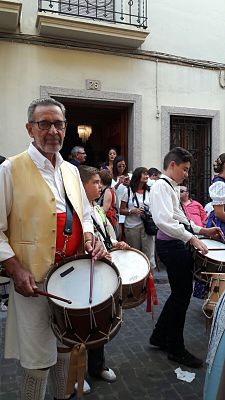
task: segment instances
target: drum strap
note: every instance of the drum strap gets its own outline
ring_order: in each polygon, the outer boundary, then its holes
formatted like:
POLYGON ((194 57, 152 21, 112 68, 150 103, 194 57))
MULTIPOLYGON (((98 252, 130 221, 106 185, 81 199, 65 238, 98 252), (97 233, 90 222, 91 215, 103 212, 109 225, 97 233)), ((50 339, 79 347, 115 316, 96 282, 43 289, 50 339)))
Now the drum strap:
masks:
POLYGON ((69 236, 73 235, 72 234, 73 215, 73 207, 65 191, 66 210, 66 220, 64 230, 64 235, 69 236))
MULTIPOLYGON (((194 235, 195 235, 195 234, 191 225, 191 221, 190 220, 186 214, 186 213, 182 204, 180 200, 179 201, 180 207, 182 210, 185 216, 189 222, 189 225, 187 225, 183 223, 182 223, 187 231, 188 231, 194 235)), ((158 178, 164 180, 173 190, 174 191, 175 191, 174 188, 168 180, 164 178, 158 178)))
POLYGON ((100 226, 97 222, 93 217, 92 215, 92 217, 93 223, 97 231, 100 233, 104 240, 104 245, 105 243, 106 248, 108 251, 112 249, 113 245, 110 237, 105 226, 105 234, 103 231, 100 226))
POLYGON ((67 382, 66 394, 70 394, 73 393, 74 388, 74 384, 77 382, 78 383, 77 396, 79 398, 81 397, 83 393, 84 375, 86 367, 86 349, 84 344, 82 342, 82 344, 74 346, 71 353, 70 360, 67 382))

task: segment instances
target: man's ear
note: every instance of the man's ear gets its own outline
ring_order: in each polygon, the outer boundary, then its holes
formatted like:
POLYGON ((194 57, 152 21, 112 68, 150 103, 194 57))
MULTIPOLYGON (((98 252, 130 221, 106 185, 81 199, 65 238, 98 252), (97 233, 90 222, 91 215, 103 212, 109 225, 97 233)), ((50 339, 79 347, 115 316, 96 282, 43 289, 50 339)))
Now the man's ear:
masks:
POLYGON ((32 124, 28 123, 26 123, 26 128, 30 137, 33 138, 34 136, 33 135, 32 128, 32 124))

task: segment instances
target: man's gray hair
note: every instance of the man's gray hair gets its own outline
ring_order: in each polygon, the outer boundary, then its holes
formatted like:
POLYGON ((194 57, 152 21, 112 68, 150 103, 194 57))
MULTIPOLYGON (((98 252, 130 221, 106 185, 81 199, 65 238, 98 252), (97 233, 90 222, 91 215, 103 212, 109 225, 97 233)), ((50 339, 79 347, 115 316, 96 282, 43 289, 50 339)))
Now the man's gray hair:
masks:
POLYGON ((56 106, 60 108, 62 112, 64 117, 66 112, 65 107, 64 105, 53 98, 40 98, 42 99, 37 99, 31 102, 28 109, 28 121, 29 123, 33 122, 33 115, 37 106, 56 106))
POLYGON ((71 153, 72 156, 76 156, 80 151, 81 150, 85 148, 81 146, 76 146, 72 148, 71 153))

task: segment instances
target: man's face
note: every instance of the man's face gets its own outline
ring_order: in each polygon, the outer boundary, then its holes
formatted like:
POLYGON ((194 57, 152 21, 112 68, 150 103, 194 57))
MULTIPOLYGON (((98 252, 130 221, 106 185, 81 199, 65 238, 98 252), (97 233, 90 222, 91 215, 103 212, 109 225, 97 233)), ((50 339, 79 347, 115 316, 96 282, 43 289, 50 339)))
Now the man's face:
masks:
POLYGON ((87 156, 85 151, 84 148, 80 148, 79 152, 78 152, 76 157, 80 164, 84 163, 86 160, 87 156))
POLYGON ((61 129, 53 125, 48 129, 41 129, 42 125, 38 126, 37 122, 43 121, 47 121, 53 123, 59 124, 65 120, 63 114, 61 110, 58 106, 52 105, 47 106, 37 106, 34 112, 33 117, 33 123, 27 123, 26 126, 28 132, 30 136, 34 139, 33 143, 36 148, 47 158, 52 157, 52 155, 58 152, 62 148, 63 142, 65 135, 65 128, 61 129))
POLYGON ((176 161, 171 161, 170 165, 171 169, 171 174, 170 176, 176 183, 181 184, 184 180, 188 178, 188 174, 190 167, 190 162, 187 162, 179 164, 179 165, 174 162, 176 161))
POLYGON ((97 174, 95 175, 93 175, 91 179, 86 183, 84 184, 85 192, 90 203, 99 197, 100 197, 102 185, 101 184, 101 180, 99 175, 97 174))

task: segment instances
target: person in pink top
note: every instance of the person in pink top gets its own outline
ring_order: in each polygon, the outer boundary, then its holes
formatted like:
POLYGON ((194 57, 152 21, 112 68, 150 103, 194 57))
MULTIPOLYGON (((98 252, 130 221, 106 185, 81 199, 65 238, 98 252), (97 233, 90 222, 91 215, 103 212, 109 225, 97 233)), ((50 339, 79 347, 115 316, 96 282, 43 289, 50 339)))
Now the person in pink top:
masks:
POLYGON ((189 192, 186 186, 180 186, 180 199, 184 210, 187 217, 197 225, 203 227, 206 225, 207 217, 207 215, 202 205, 198 202, 189 198, 189 192))

